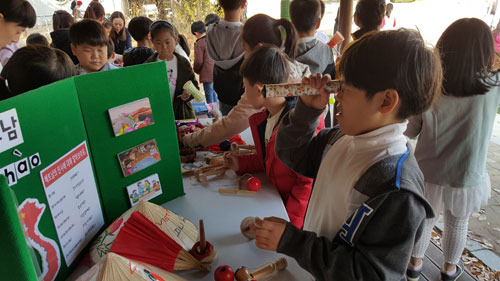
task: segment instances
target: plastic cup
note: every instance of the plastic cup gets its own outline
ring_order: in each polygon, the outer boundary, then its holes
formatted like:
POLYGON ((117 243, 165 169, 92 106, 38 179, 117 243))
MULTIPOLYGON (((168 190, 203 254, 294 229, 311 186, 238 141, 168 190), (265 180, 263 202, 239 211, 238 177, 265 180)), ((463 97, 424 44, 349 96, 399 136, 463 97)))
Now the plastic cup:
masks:
POLYGON ((205 98, 203 94, 198 90, 192 82, 193 81, 189 80, 183 85, 183 89, 185 90, 193 96, 196 102, 201 102, 205 100, 205 98))
POLYGON ((344 40, 344 38, 342 34, 337 31, 335 34, 327 44, 329 46, 332 48, 333 48, 338 44, 344 40))

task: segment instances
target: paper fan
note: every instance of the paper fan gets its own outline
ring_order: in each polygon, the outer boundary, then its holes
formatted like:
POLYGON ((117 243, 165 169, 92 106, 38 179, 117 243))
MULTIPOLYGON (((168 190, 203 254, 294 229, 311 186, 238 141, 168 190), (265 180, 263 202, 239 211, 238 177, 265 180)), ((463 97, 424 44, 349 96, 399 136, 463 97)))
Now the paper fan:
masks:
POLYGON ((114 253, 109 253, 103 258, 99 264, 97 264, 84 274, 77 279, 77 281, 156 281, 184 281, 186 280, 172 273, 156 267, 120 256, 114 253))
POLYGON ((150 264, 171 272, 174 270, 184 270, 195 269, 205 271, 209 271, 211 266, 203 264, 185 250, 173 239, 159 228, 144 215, 137 211, 132 214, 120 231, 109 251, 131 259, 150 264))
POLYGON ((163 231, 173 239, 186 250, 190 250, 197 241, 198 233, 198 229, 193 223, 186 219, 161 206, 148 202, 143 201, 126 211, 123 215, 118 218, 104 231, 96 239, 93 243, 90 249, 90 256, 93 263, 98 263, 108 252, 116 237, 125 223, 130 217, 133 212, 138 211, 144 215, 160 229, 163 231))

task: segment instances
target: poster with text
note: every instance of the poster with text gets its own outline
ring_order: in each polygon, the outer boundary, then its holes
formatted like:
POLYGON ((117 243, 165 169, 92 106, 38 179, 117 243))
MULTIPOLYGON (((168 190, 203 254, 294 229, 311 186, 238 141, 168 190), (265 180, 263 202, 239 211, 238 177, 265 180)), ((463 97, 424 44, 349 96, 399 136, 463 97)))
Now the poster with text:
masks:
POLYGON ((104 224, 102 210, 100 205, 94 176, 89 156, 86 142, 85 141, 40 172, 41 177, 59 240, 61 249, 68 267, 81 251, 94 236, 104 224))

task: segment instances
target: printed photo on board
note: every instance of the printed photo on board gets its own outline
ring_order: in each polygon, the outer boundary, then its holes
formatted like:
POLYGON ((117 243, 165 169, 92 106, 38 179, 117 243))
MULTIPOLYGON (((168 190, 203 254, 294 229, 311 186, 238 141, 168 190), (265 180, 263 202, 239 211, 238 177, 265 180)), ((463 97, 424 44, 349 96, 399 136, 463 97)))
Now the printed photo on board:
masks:
POLYGON ((108 110, 109 115, 111 120, 114 133, 115 136, 120 136, 144 127, 154 124, 154 121, 150 103, 149 98, 145 98, 139 100, 115 107, 108 110))
POLYGON ((132 206, 136 205, 141 201, 148 201, 162 194, 161 185, 159 179, 158 174, 154 174, 147 177, 128 186, 127 187, 127 192, 132 206))
POLYGON ((129 176, 150 166, 160 161, 161 159, 157 145, 156 140, 154 139, 149 141, 127 150, 118 154, 118 157, 122 171, 125 177, 129 176))

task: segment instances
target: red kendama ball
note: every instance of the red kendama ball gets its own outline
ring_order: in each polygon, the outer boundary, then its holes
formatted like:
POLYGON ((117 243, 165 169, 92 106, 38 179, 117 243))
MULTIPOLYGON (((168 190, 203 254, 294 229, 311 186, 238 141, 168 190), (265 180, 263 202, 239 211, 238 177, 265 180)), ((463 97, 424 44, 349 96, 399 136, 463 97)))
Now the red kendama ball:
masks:
POLYGON ((253 177, 249 177, 246 182, 246 186, 247 190, 252 191, 258 191, 261 187, 261 181, 258 179, 260 178, 253 177))
POLYGON ((215 281, 233 281, 234 279, 234 272, 232 268, 230 266, 226 265, 221 265, 215 270, 214 277, 215 281))

